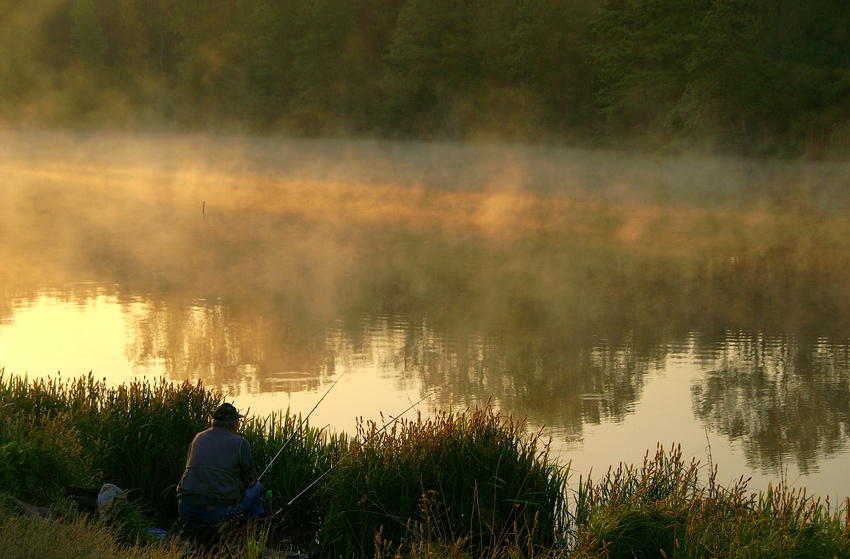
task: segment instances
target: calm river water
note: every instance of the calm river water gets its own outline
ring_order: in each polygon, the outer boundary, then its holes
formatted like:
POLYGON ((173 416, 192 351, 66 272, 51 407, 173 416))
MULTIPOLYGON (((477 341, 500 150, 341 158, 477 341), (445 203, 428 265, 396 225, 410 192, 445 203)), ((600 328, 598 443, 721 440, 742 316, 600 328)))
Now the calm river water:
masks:
POLYGON ((353 433, 357 417, 381 421, 416 403, 424 416, 488 403, 552 437, 552 448, 577 476, 601 476, 611 464, 641 462, 646 452, 680 443, 685 456, 719 465, 719 481, 750 477, 753 490, 781 481, 839 503, 850 493, 850 164, 758 162, 704 157, 659 157, 538 147, 257 139, 197 136, 92 135, 0 132, 0 363, 6 375, 74 377, 89 373, 117 384, 139 377, 200 381, 259 416, 288 408, 305 413, 339 380, 311 418, 311 424, 353 433))

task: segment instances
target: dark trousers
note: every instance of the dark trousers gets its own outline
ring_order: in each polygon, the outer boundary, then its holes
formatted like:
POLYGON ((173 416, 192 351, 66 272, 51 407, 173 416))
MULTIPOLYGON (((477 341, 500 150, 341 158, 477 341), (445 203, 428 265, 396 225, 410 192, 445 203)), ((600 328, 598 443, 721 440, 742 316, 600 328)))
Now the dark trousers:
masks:
POLYGON ((197 508, 182 502, 178 502, 178 514, 184 520, 194 524, 215 525, 240 515, 251 517, 258 517, 264 514, 262 499, 263 493, 262 483, 258 482, 246 490, 243 500, 239 503, 230 506, 218 508, 197 508))

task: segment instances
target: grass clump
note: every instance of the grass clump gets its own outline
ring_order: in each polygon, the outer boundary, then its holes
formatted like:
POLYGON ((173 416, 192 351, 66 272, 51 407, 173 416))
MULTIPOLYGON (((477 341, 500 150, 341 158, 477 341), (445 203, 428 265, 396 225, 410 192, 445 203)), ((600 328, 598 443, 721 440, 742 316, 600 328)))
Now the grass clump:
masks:
POLYGON ((0 519, 0 559, 94 559, 186 559, 186 555, 175 546, 166 544, 131 545, 125 544, 114 527, 80 517, 66 522, 52 521, 12 515, 2 515, 0 519))
POLYGON ((850 557, 850 540, 846 505, 843 514, 831 511, 829 503, 807 497, 805 492, 779 485, 761 493, 751 492, 743 478, 725 488, 715 483, 716 468, 709 473, 707 485, 700 483, 700 470, 697 462, 684 463, 679 446, 666 453, 660 446, 654 457, 647 456, 642 467, 623 466, 611 471, 598 483, 586 480, 577 491, 572 557, 618 559, 665 558, 711 558, 850 557))
MULTIPOLYGON (((715 559, 833 557, 850 559, 850 501, 838 509, 781 484, 763 492, 751 492, 743 478, 725 488, 716 483, 716 468, 706 475, 696 462, 684 462, 679 446, 647 455, 642 465, 611 468, 600 481, 582 480, 568 492, 568 468, 549 460, 548 446, 538 434, 527 434, 522 421, 500 415, 489 406, 460 413, 439 412, 433 419, 393 420, 384 425, 361 421, 354 436, 324 433, 289 412, 245 419, 242 428, 261 469, 280 451, 274 466, 264 474, 266 510, 273 516, 236 526, 217 556, 260 558, 268 549, 308 551, 314 557, 365 557, 426 559, 495 558, 715 559)), ((177 557, 180 552, 159 543, 144 529, 155 525, 150 519, 175 518, 174 487, 183 470, 188 445, 195 433, 206 428, 222 397, 198 385, 143 381, 111 388, 89 376, 68 382, 52 379, 33 381, 5 376, 0 368, 0 497, 0 557, 177 557), (111 524, 91 521, 60 495, 59 487, 113 482, 126 492, 131 505, 111 524), (52 508, 54 521, 21 518, 10 496, 52 508)))
POLYGON ((298 415, 291 414, 288 409, 284 412, 271 414, 264 418, 248 417, 244 421, 240 431, 251 444, 253 455, 266 490, 265 507, 268 515, 276 515, 267 535, 271 537, 279 536, 285 526, 285 537, 303 548, 314 546, 324 516, 325 502, 316 491, 307 491, 290 505, 290 501, 332 468, 333 457, 346 446, 347 436, 338 434, 329 435, 323 430, 312 427, 298 415), (265 467, 274 459, 270 468, 265 467))
POLYGON ((521 546, 528 552, 553 545, 559 532, 566 527, 565 469, 548 460, 548 445, 540 444, 539 435, 527 436, 522 422, 502 417, 489 407, 465 413, 440 413, 435 419, 393 422, 390 429, 381 428, 374 422, 360 423, 357 440, 352 441, 323 490, 328 503, 321 534, 322 555, 329 557, 348 556, 369 557, 393 547, 415 553, 448 545, 473 556, 491 554, 511 546, 521 546))
MULTIPOLYGON (((162 379, 156 383, 143 380, 108 388, 106 380, 96 381, 91 374, 75 379, 48 378, 29 381, 26 377, 8 376, 0 368, 0 395, 6 417, 17 418, 0 433, 0 447, 12 449, 21 460, 32 460, 31 464, 23 466, 29 480, 21 483, 40 484, 49 481, 58 481, 60 485, 110 482, 141 497, 146 507, 159 516, 173 515, 176 508, 175 486, 185 466, 186 450, 194 434, 208 426, 210 417, 221 400, 220 395, 204 390, 200 383, 175 385, 162 379), (58 460, 64 465, 68 475, 49 476, 48 464, 58 460), (15 424, 37 426, 36 433, 45 432, 44 436, 20 436, 21 430, 14 428, 15 424), (40 455, 36 448, 46 449, 40 455), (79 462, 75 467, 68 460, 79 462), (84 468, 95 474, 83 473, 84 468)), ((8 491, 34 498, 45 495, 15 487, 4 486, 8 491)))
POLYGON ((67 413, 60 413, 53 417, 36 417, 19 412, 12 412, 0 417, 0 493, 9 493, 29 502, 41 502, 53 500, 62 487, 69 484, 96 483, 96 477, 89 457, 80 442, 78 430, 71 424, 67 413))

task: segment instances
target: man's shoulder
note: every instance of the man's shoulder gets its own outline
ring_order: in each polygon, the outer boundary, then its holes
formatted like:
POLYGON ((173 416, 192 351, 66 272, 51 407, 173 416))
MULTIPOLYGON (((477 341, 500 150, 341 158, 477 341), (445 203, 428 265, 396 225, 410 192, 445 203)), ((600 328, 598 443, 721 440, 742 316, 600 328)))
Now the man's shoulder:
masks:
POLYGON ((217 427, 212 427, 206 431, 212 432, 209 436, 219 438, 223 440, 235 441, 247 441, 244 436, 234 433, 230 430, 225 428, 217 427))
POLYGON ((211 427, 196 434, 196 438, 211 438, 229 440, 245 439, 243 436, 233 433, 227 429, 219 427, 211 427))

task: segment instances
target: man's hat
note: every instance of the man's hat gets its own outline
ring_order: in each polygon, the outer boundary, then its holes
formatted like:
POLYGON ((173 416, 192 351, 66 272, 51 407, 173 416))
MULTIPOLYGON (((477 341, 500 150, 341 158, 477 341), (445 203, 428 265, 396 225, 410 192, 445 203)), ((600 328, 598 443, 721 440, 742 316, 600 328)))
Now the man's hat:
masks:
POLYGON ((233 422, 244 417, 243 415, 238 413, 237 409, 231 403, 224 403, 214 412, 213 417, 215 421, 229 422, 233 422))

